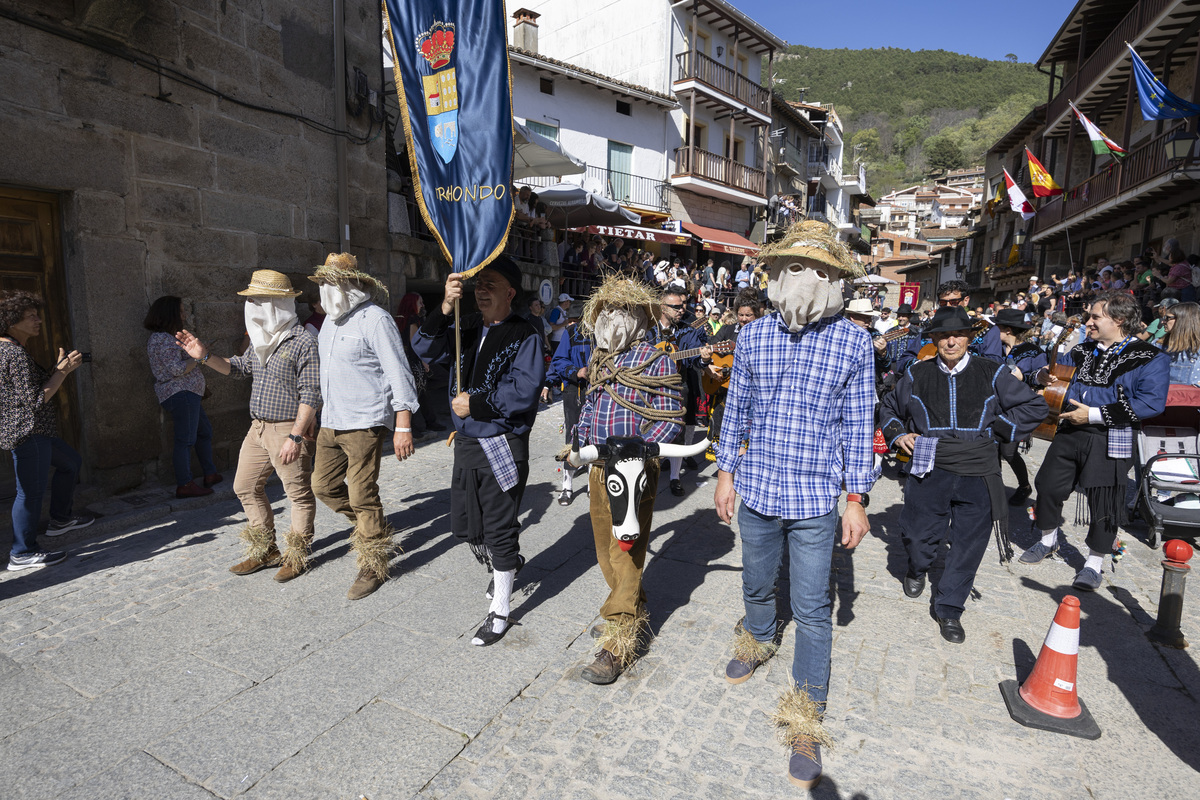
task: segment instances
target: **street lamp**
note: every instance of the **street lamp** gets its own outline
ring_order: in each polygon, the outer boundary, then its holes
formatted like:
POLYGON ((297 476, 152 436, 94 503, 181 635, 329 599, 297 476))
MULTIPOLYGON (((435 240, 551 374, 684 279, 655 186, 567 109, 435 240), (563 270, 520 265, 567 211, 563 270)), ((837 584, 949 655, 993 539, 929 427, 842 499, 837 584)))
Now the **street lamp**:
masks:
POLYGON ((1165 155, 1168 161, 1177 164, 1188 158, 1191 154, 1195 144, 1200 136, 1181 127, 1165 141, 1164 146, 1165 155))
POLYGON ((1025 244, 1027 239, 1027 235, 1025 230, 1021 230, 1014 234, 1014 244, 1019 247, 1025 244))

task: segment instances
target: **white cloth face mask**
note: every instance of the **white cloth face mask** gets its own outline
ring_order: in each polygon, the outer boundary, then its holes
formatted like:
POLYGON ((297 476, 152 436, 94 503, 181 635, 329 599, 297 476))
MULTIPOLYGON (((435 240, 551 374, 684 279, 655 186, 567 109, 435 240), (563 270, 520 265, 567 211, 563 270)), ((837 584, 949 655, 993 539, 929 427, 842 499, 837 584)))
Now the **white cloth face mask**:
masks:
POLYGON ((768 281, 768 296, 790 331, 797 332, 811 322, 842 312, 843 300, 839 282, 838 271, 823 265, 814 266, 797 261, 784 264, 771 265, 768 281))
POLYGON ((648 319, 645 312, 640 309, 633 311, 617 308, 609 308, 599 312, 594 326, 596 344, 598 348, 611 352, 618 352, 626 350, 639 338, 644 335, 649 326, 648 319))
POLYGON ((253 347, 261 364, 265 365, 267 360, 298 321, 295 306, 295 299, 290 297, 259 297, 247 299, 244 310, 245 325, 253 347))
POLYGON ((364 302, 369 299, 369 295, 357 287, 334 284, 322 284, 319 288, 321 303, 328 317, 336 323, 339 320, 364 302))

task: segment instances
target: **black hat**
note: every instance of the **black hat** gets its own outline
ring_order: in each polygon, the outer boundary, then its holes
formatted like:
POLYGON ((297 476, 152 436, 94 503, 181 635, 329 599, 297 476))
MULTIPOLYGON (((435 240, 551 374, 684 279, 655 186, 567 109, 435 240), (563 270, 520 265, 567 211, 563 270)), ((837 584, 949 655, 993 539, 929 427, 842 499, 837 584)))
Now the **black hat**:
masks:
POLYGON ((896 310, 896 316, 910 316, 914 313, 911 305, 907 304, 901 304, 896 310))
POLYGON ((939 307, 933 317, 931 325, 925 330, 926 334, 949 332, 972 329, 973 321, 962 307, 953 306, 939 307))
POLYGON ((1004 308, 999 311, 995 317, 995 324, 1021 330, 1027 330, 1035 326, 1025 322, 1025 313, 1019 309, 1011 308, 1004 308))
POLYGON ((505 255, 500 255, 483 269, 492 270, 500 274, 520 296, 522 291, 521 272, 519 268, 511 258, 505 255))

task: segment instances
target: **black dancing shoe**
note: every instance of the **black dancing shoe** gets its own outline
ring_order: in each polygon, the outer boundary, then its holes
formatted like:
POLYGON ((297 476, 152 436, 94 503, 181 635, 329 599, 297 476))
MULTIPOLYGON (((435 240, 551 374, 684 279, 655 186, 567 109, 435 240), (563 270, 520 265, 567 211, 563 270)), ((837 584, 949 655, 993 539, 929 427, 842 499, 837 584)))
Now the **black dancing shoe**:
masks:
POLYGON ((484 623, 476 632, 472 640, 472 644, 476 646, 489 646, 501 640, 512 626, 507 617, 493 613, 489 613, 484 623), (504 626, 501 632, 495 632, 493 623, 496 619, 504 622, 504 626))
POLYGON ((903 580, 903 587, 905 595, 910 598, 919 598, 923 591, 926 583, 926 576, 922 575, 915 578, 906 575, 903 580))

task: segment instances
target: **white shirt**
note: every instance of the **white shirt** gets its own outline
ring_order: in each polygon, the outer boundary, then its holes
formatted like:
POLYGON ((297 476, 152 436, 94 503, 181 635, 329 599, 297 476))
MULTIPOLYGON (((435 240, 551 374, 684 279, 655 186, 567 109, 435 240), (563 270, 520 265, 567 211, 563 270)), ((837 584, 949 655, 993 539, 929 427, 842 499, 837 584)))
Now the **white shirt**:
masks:
POLYGON ((947 367, 939 354, 937 361, 939 367, 944 374, 954 376, 962 372, 966 367, 971 357, 969 353, 965 353, 962 359, 957 363, 953 369, 947 367))
POLYGON ((889 317, 890 318, 876 320, 873 324, 874 329, 881 334, 885 334, 886 333, 897 325, 897 321, 893 318, 889 317))

